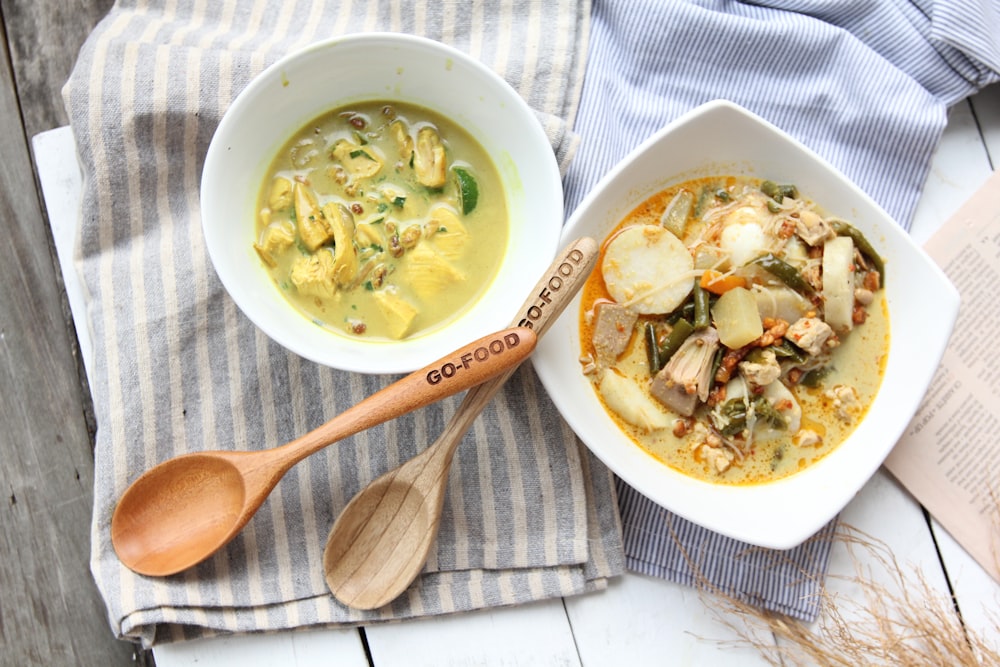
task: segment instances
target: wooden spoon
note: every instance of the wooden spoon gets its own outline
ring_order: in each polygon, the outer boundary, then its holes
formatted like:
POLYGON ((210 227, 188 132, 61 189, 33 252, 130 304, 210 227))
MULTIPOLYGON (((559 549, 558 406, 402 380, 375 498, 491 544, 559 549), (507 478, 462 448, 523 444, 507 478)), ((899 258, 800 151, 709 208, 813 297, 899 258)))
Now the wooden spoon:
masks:
POLYGON ((122 563, 137 573, 160 577, 177 573, 204 560, 231 540, 251 518, 283 475, 297 462, 332 443, 476 385, 518 365, 529 356, 536 343, 536 334, 527 326, 493 333, 465 346, 434 363, 391 384, 312 431, 287 444, 268 450, 247 452, 210 451, 185 454, 159 464, 140 476, 122 495, 112 516, 111 541, 122 563))
MULTIPOLYGON (((409 586, 423 568, 438 531, 450 466, 457 447, 474 421, 516 368, 511 369, 471 389, 439 438, 427 449, 406 463, 376 479, 352 499, 340 514, 329 535, 324 554, 325 577, 331 592, 343 604, 359 609, 376 609, 394 600, 409 586)), ((598 245, 592 238, 582 238, 569 246, 558 256, 513 320, 517 325, 530 326, 541 336, 570 302, 590 273, 597 259, 598 245)))

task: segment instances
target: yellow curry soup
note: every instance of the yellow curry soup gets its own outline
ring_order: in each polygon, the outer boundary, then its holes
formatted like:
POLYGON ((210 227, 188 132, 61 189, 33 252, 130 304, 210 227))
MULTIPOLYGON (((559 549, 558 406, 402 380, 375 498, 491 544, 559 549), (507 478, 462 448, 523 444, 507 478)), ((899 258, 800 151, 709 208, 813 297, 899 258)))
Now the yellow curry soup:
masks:
POLYGON ((374 341, 411 338, 444 325, 476 301, 494 279, 506 249, 509 229, 505 197, 499 173, 482 146, 460 126, 437 113, 412 105, 374 101, 330 111, 307 124, 282 147, 267 173, 258 198, 255 249, 279 290, 295 308, 318 324, 337 332, 374 341))
POLYGON ((599 266, 584 287, 580 314, 581 364, 609 415, 634 442, 660 461, 692 477, 716 483, 751 484, 778 480, 815 463, 845 440, 861 420, 879 389, 888 354, 889 324, 882 259, 864 236, 846 221, 825 214, 790 185, 729 176, 688 181, 655 194, 631 211, 604 241, 599 266))

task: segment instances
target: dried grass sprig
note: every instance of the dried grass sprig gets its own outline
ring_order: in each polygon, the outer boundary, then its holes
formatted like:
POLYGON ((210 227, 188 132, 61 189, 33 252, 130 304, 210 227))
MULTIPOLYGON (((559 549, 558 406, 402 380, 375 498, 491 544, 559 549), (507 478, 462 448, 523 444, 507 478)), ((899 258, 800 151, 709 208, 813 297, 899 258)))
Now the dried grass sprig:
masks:
POLYGON ((854 575, 828 575, 831 586, 819 581, 820 611, 818 620, 811 624, 757 607, 749 601, 720 590, 700 575, 694 559, 684 553, 695 576, 707 607, 739 639, 718 643, 754 647, 769 664, 783 667, 808 666, 854 667, 858 665, 890 665, 894 667, 925 667, 931 665, 955 667, 981 667, 1000 664, 1000 651, 995 640, 1000 634, 1000 620, 991 614, 988 621, 997 632, 988 639, 966 628, 951 597, 941 594, 916 568, 904 567, 885 543, 857 529, 840 524, 833 539, 846 545, 855 567, 854 575), (851 589, 850 596, 830 590, 837 587, 851 589))

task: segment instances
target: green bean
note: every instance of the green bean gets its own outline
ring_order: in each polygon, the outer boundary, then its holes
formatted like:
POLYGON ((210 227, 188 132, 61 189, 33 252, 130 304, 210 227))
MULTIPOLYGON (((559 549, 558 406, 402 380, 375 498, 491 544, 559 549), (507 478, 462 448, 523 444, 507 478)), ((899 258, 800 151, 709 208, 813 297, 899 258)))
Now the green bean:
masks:
POLYGON ((645 326, 645 335, 647 350, 647 357, 651 375, 655 375, 662 367, 659 351, 659 345, 655 325, 651 322, 647 322, 645 326))
POLYGON ((673 328, 664 343, 659 349, 659 357, 662 364, 666 365, 670 358, 675 354, 682 344, 694 331, 693 325, 687 319, 680 319, 674 324, 673 328))
POLYGON ((727 351, 726 347, 721 345, 714 355, 710 377, 714 379, 717 375, 718 371, 722 364, 722 361, 727 351))
POLYGON ((681 319, 692 320, 694 317, 694 304, 692 300, 688 299, 688 300, 669 314, 666 321, 672 325, 681 319))
POLYGON ((693 293, 694 313, 693 325, 695 330, 702 330, 708 328, 711 324, 710 301, 710 293, 700 286, 700 280, 696 279, 694 283, 693 293))
POLYGON ((880 287, 884 287, 885 276, 884 273, 884 263, 881 257, 867 239, 862 232, 853 226, 841 220, 831 220, 831 226, 837 235, 850 237, 858 249, 865 257, 869 259, 879 275, 879 279, 880 287))
POLYGON ((799 271, 789 264, 778 258, 770 252, 752 261, 754 262, 783 282, 789 287, 801 293, 812 294, 814 290, 802 276, 799 271))

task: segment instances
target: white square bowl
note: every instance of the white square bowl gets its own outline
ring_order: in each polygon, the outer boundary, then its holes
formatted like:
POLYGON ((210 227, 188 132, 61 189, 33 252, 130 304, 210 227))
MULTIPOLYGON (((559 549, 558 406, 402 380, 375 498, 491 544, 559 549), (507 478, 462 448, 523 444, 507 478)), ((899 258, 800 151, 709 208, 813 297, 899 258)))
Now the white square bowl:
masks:
POLYGON ((563 233, 564 242, 586 235, 602 241, 625 215, 649 196, 673 184, 702 176, 733 174, 796 184, 800 192, 828 212, 848 220, 867 236, 885 260, 885 285, 890 321, 890 348, 883 382, 867 415, 844 443, 810 467, 778 481, 753 485, 723 485, 697 480, 663 464, 632 441, 614 424, 580 367, 579 296, 538 345, 533 360, 537 372, 564 418, 595 455, 628 484, 671 512, 718 533, 759 546, 786 550, 804 541, 838 513, 876 471, 910 422, 935 372, 953 328, 959 305, 958 293, 940 269, 875 202, 819 156, 771 124, 732 103, 716 100, 687 113, 647 140, 607 174, 571 216, 563 233))

